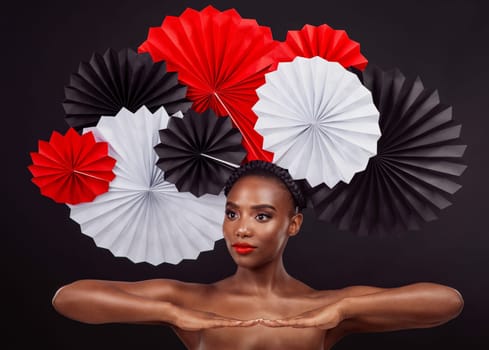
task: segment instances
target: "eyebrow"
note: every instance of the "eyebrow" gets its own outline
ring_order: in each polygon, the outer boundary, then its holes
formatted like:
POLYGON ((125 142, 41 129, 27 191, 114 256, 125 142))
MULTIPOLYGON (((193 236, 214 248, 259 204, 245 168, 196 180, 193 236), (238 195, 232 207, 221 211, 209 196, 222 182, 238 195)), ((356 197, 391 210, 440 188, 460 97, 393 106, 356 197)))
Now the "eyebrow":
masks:
MULTIPOLYGON (((269 204, 261 204, 257 205, 251 206, 252 209, 263 209, 267 208, 276 211, 276 208, 273 206, 269 204)), ((226 207, 238 208, 240 207, 236 204, 232 202, 227 202, 226 205, 226 207)))

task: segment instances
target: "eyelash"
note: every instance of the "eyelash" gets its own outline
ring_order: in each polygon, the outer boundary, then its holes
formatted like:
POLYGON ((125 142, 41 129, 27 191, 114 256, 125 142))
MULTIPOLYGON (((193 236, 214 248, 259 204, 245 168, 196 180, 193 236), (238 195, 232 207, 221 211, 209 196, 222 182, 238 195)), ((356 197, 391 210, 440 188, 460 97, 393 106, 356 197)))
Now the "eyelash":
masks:
MULTIPOLYGON (((271 216, 265 213, 258 213, 256 217, 260 216, 264 216, 266 220, 270 219, 271 217, 271 216)), ((261 221, 265 221, 263 220, 258 220, 261 221)))
MULTIPOLYGON (((273 217, 272 216, 266 213, 260 213, 255 216, 257 217, 262 216, 265 218, 257 221, 264 221, 269 219, 273 217)), ((225 213, 226 217, 231 220, 233 219, 229 217, 231 213, 232 214, 236 215, 236 213, 234 211, 230 210, 226 210, 225 213)))
POLYGON ((229 219, 229 215, 232 213, 232 214, 236 214, 233 212, 235 211, 227 210, 225 212, 226 217, 229 219))

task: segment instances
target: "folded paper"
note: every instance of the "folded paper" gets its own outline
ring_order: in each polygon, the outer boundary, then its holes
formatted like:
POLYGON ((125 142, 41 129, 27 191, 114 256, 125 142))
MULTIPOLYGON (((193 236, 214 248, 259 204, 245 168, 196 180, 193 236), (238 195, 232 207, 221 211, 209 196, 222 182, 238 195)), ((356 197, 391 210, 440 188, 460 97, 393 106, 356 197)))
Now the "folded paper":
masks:
POLYGON ((257 90, 259 99, 252 109, 259 116, 254 128, 264 137, 264 148, 274 153, 273 162, 289 170, 294 179, 306 179, 310 186, 316 186, 323 182, 329 187, 333 187, 340 181, 348 183, 355 173, 364 170, 370 157, 375 155, 380 132, 378 121, 379 113, 374 104, 371 92, 363 86, 356 75, 348 71, 338 63, 328 61, 317 56, 312 58, 297 57, 291 62, 282 62, 275 71, 266 74, 266 83, 257 90))
POLYGON ((149 54, 145 53, 139 54, 131 49, 123 49, 119 51, 109 49, 103 54, 94 53, 88 62, 81 62, 77 72, 71 75, 69 83, 65 88, 65 98, 62 104, 66 115, 65 120, 72 127, 79 131, 86 127, 95 126, 102 115, 107 116, 114 116, 123 107, 135 113, 144 104, 152 113, 162 106, 171 114, 180 111, 187 111, 190 107, 192 102, 186 99, 187 88, 178 82, 177 72, 168 72, 164 61, 154 63, 149 54))
POLYGON ((92 131, 98 140, 110 143, 109 154, 118 161, 114 170, 116 177, 111 183, 108 191, 91 202, 70 206, 70 218, 79 223, 83 233, 93 238, 97 246, 108 249, 116 256, 126 257, 134 262, 147 262, 154 265, 165 263, 177 264, 184 259, 196 259, 200 252, 213 249, 215 241, 222 238, 221 228, 225 198, 223 194, 215 195, 207 194, 198 198, 189 192, 179 192, 175 185, 165 180, 163 171, 156 164, 158 157, 153 147, 159 143, 158 131, 167 127, 169 117, 163 106, 152 114, 144 105, 135 114, 123 108, 115 117, 102 117, 96 127, 84 129, 84 132, 92 131))
POLYGON ((230 116, 234 125, 243 135, 243 145, 247 152, 247 160, 257 159, 271 160, 273 155, 262 149, 262 137, 252 128, 257 118, 250 108, 257 100, 255 89, 264 83, 264 75, 275 61, 270 54, 279 43, 272 38, 271 28, 258 25, 255 20, 242 18, 234 8, 221 12, 210 5, 200 11, 188 8, 179 16, 166 16, 161 26, 150 28, 147 39, 138 47, 138 52, 149 52, 155 61, 165 60, 170 71, 176 71, 181 82, 189 87, 187 97, 193 101, 192 109, 200 113, 211 108, 218 116, 230 116))
POLYGON ((109 183, 114 177, 113 169, 116 160, 108 155, 108 144, 104 142, 97 142, 91 132, 80 136, 73 128, 69 128, 64 136, 56 131, 52 132, 49 142, 39 140, 38 145, 38 152, 30 152, 33 164, 27 166, 33 176, 32 180, 40 189, 41 193, 59 203, 75 204, 92 201, 95 197, 107 191, 109 187, 109 183))
POLYGON ((188 191, 199 197, 205 193, 218 194, 223 190, 226 181, 234 169, 240 166, 247 154, 242 144, 242 137, 238 130, 232 126, 231 121, 228 117, 218 117, 211 109, 201 114, 190 109, 182 118, 171 118, 166 129, 160 130, 160 143, 154 147, 159 157, 157 164, 164 172, 165 179, 175 184, 180 191, 188 191))
POLYGON ((299 30, 289 30, 286 36, 286 40, 282 42, 272 54, 276 58, 277 62, 287 62, 291 61, 297 57, 311 58, 317 56, 332 62, 337 62, 346 68, 352 67, 363 71, 369 62, 360 51, 360 44, 349 37, 345 30, 336 30, 326 24, 317 26, 306 24, 299 30))
POLYGON ((380 112, 380 124, 382 135, 378 143, 378 154, 370 159, 366 170, 355 175, 349 184, 340 183, 332 189, 322 185, 318 186, 310 191, 312 205, 318 218, 335 224, 339 229, 346 230, 362 235, 382 235, 399 234, 409 230, 419 229, 423 223, 437 219, 441 210, 450 205, 452 195, 460 189, 459 179, 466 167, 462 160, 466 146, 460 140, 461 126, 453 120, 451 105, 441 104, 437 91, 425 88, 419 77, 415 79, 407 79, 399 69, 384 71, 373 65, 369 65, 364 72, 358 73, 366 87, 373 92, 374 101, 380 112))

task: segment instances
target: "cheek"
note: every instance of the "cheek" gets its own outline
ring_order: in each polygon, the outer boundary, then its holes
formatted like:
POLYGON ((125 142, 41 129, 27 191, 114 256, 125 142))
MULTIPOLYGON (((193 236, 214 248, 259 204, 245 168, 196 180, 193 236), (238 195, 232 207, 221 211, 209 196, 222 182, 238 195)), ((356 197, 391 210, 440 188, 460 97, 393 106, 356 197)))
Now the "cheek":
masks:
POLYGON ((287 240, 288 234, 287 235, 288 225, 281 225, 279 226, 275 224, 274 225, 270 225, 264 233, 264 235, 263 240, 267 242, 268 243, 270 247, 275 247, 276 249, 280 249, 286 240, 287 240))
POLYGON ((222 228, 223 235, 226 241, 231 234, 232 230, 232 223, 228 220, 224 219, 223 221, 222 228))
POLYGON ((230 247, 230 242, 235 240, 236 238, 236 232, 239 228, 239 223, 236 221, 231 220, 224 218, 222 226, 222 229, 223 237, 227 245, 230 247))

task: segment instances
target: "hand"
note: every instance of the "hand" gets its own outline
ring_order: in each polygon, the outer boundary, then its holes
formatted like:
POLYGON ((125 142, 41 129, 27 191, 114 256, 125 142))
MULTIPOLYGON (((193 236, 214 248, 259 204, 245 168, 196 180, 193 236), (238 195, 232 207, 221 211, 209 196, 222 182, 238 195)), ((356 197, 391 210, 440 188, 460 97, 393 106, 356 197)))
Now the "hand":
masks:
POLYGON ((343 319, 339 303, 334 303, 329 305, 308 311, 298 315, 282 319, 268 320, 266 319, 260 320, 260 324, 270 327, 284 327, 305 328, 312 327, 322 329, 324 330, 336 327, 343 319))
POLYGON ((175 306, 174 315, 174 321, 170 323, 183 330, 190 331, 196 331, 204 329, 226 327, 248 327, 253 326, 259 323, 259 320, 240 320, 223 316, 210 312, 196 310, 175 306))

